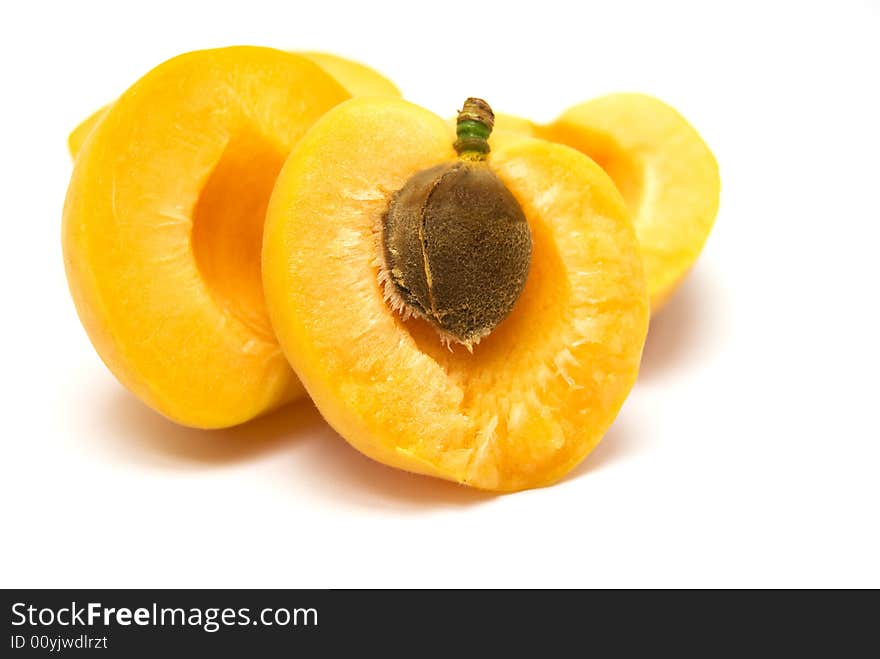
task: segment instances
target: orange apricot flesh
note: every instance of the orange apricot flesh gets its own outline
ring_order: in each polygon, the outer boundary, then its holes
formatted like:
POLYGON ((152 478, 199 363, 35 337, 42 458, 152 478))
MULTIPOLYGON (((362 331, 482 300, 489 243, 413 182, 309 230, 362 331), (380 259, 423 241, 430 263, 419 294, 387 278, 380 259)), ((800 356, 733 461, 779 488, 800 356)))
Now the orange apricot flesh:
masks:
MULTIPOLYGON (((378 96, 401 97, 400 91, 390 80, 375 70, 363 64, 333 54, 316 52, 298 52, 297 54, 312 61, 332 77, 352 96, 378 96)), ((75 158, 85 140, 110 107, 109 104, 100 108, 78 124, 68 137, 68 147, 71 157, 75 158)))
POLYGON ((434 328, 416 317, 405 321, 388 307, 378 280, 381 221, 392 195, 415 173, 454 159, 454 132, 442 118, 402 100, 354 99, 332 109, 313 126, 282 167, 269 205, 263 241, 263 281, 271 321, 283 350, 325 419, 356 449, 387 465, 492 491, 511 491, 546 485, 561 479, 592 450, 614 419, 636 377, 648 321, 648 301, 638 245, 622 199, 601 167, 573 149, 536 139, 497 140, 487 162, 523 208, 532 237, 532 261, 525 287, 509 316, 470 351, 445 348, 434 328))
POLYGON ((245 421, 304 393, 273 335, 266 311, 259 269, 264 212, 277 174, 290 150, 312 123, 328 109, 349 97, 345 90, 313 62, 293 54, 265 48, 234 47, 188 53, 165 62, 141 78, 113 104, 91 132, 76 160, 63 213, 63 248, 68 281, 81 320, 101 358, 121 382, 151 407, 180 424, 204 428, 225 427, 245 421))

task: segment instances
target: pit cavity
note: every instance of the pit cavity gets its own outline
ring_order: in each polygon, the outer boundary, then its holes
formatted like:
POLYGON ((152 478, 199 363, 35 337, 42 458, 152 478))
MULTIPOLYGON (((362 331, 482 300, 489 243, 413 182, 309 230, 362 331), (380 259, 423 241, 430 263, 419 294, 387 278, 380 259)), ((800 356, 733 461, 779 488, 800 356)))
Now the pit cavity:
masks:
POLYGON ((285 154, 268 139, 254 131, 245 130, 233 135, 204 185, 193 213, 192 246, 197 266, 205 283, 219 304, 230 314, 259 334, 269 338, 273 336, 265 303, 261 275, 261 251, 263 227, 267 205, 278 173, 285 159, 285 154))

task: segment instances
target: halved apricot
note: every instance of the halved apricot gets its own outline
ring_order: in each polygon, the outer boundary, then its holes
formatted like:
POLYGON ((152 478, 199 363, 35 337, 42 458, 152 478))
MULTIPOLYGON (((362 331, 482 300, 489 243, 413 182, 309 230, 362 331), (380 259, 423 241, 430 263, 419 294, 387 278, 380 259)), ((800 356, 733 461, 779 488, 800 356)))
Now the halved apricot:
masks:
POLYGON ((339 105, 317 121, 289 157, 279 176, 268 208, 263 247, 263 280, 271 320, 282 348, 324 417, 354 447, 384 464, 489 490, 509 491, 549 484, 562 477, 595 446, 615 417, 635 379, 648 322, 648 305, 641 256, 624 203, 608 176, 590 159, 570 148, 535 139, 498 140, 485 162, 521 206, 531 236, 531 261, 522 291, 507 317, 469 351, 453 343, 447 349, 434 325, 417 314, 406 319, 390 307, 381 283, 385 224, 391 201, 407 196, 399 191, 427 169, 455 164, 454 133, 442 118, 401 100, 355 99, 339 105))
POLYGON ((574 106, 549 125, 539 125, 518 117, 504 115, 504 130, 521 135, 536 136, 573 147, 588 155, 605 169, 623 195, 632 216, 644 259, 652 312, 661 308, 696 261, 713 226, 719 203, 720 181, 716 159, 696 130, 674 109, 654 97, 632 93, 619 93, 609 95, 574 106))
POLYGON ((249 419, 303 392, 274 338, 265 307, 260 272, 260 249, 265 208, 277 174, 291 148, 311 124, 329 108, 349 97, 345 90, 313 62, 289 53, 265 48, 237 47, 193 52, 171 59, 145 75, 115 102, 87 140, 75 164, 63 214, 63 248, 69 284, 79 315, 99 354, 118 379, 150 406, 181 424, 205 428, 229 426, 249 419))
POLYGON ((665 303, 697 259, 714 223, 719 203, 720 181, 717 163, 711 151, 694 128, 674 109, 656 98, 642 94, 624 93, 601 97, 570 108, 554 122, 537 130, 540 136, 575 147, 586 153, 602 166, 618 186, 632 215, 644 259, 652 310, 656 311, 665 303))
MULTIPOLYGON (((363 64, 328 53, 310 52, 295 53, 314 62, 346 89, 351 96, 382 96, 399 97, 400 93, 396 86, 388 79, 373 69, 363 64)), ((85 140, 110 107, 110 103, 100 108, 85 119, 68 136, 68 147, 71 157, 75 158, 85 140)))

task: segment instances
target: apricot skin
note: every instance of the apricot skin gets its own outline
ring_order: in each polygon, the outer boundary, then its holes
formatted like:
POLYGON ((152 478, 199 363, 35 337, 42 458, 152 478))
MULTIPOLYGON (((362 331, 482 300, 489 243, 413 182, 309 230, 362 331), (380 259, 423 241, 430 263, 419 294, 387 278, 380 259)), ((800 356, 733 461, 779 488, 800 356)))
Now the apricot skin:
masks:
POLYGON ((415 317, 405 322, 387 306, 378 280, 381 218, 391 198, 417 172, 455 160, 454 133, 446 121, 425 110, 399 100, 353 99, 334 108, 317 122, 290 155, 278 177, 268 209, 263 245, 263 281, 272 324, 284 351, 322 415, 351 444, 366 455, 390 466, 501 493, 557 482, 593 449, 617 414, 636 377, 648 320, 648 300, 638 245, 622 199, 607 175, 590 159, 572 149, 535 139, 497 140, 487 162, 518 201, 529 224, 533 245, 531 265, 524 289, 510 315, 470 353, 461 347, 451 351, 442 345, 433 327, 415 317))
MULTIPOLYGON (((308 59, 316 64, 337 81, 352 96, 377 96, 400 97, 400 92, 391 81, 373 69, 363 64, 333 54, 316 52, 298 52, 297 54, 308 59)), ((109 104, 100 108, 78 124, 68 137, 68 147, 71 157, 75 158, 82 145, 97 124, 105 115, 110 106, 109 104)))
POLYGON ((68 282, 79 316, 98 353, 117 378, 148 405, 178 423, 201 428, 225 427, 245 421, 304 393, 273 336, 265 309, 260 273, 260 248, 265 207, 277 172, 291 148, 314 120, 349 95, 309 59, 266 48, 237 47, 187 53, 162 64, 139 80, 115 102, 87 139, 75 163, 63 213, 62 240, 68 282))
POLYGON ((572 107, 552 123, 542 126, 517 117, 505 116, 505 130, 515 134, 536 136, 573 147, 588 155, 604 168, 623 195, 633 219, 644 259, 652 312, 658 311, 674 292, 696 261, 713 226, 719 205, 720 179, 716 159, 696 130, 675 110, 658 99, 642 94, 622 93, 601 97, 572 107))

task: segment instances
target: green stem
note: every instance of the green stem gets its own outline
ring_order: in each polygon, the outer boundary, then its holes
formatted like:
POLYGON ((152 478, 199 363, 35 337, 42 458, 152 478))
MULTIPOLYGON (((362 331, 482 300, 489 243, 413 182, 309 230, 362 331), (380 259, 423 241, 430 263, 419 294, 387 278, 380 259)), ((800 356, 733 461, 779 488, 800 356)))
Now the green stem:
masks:
POLYGON ((490 150, 488 139, 494 125, 494 114, 490 106, 484 100, 472 97, 466 100, 458 115, 456 130, 457 138, 454 147, 460 158, 471 160, 484 160, 490 150))

